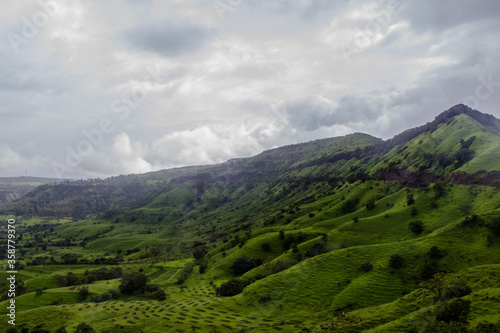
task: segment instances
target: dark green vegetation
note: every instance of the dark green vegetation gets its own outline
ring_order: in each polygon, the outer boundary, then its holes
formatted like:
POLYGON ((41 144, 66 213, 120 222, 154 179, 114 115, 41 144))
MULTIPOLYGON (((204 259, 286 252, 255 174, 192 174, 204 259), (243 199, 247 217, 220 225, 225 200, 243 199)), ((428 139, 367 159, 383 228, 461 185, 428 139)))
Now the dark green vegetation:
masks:
POLYGON ((43 178, 31 177, 0 177, 0 204, 12 201, 21 197, 25 195, 29 192, 33 190, 38 186, 43 184, 59 182, 64 180, 58 179, 43 178))
MULTIPOLYGON (((383 141, 364 134, 356 134, 270 150, 252 158, 236 160, 219 165, 169 171, 110 180, 82 182, 45 186, 2 208, 6 218, 15 217, 18 221, 21 264, 18 268, 19 288, 25 292, 17 298, 17 328, 32 331, 36 326, 52 333, 63 326, 69 332, 89 330, 88 325, 98 332, 242 331, 267 332, 281 331, 403 332, 496 332, 500 318, 500 128, 499 120, 459 105, 438 116, 432 123, 407 131, 391 140, 383 141), (88 197, 107 197, 108 206, 87 204, 86 209, 73 214, 73 203, 88 197), (46 215, 35 213, 34 207, 42 207, 46 215), (139 187, 121 188, 131 181, 139 187)), ((0 304, 0 314, 7 313, 5 301, 0 304)))

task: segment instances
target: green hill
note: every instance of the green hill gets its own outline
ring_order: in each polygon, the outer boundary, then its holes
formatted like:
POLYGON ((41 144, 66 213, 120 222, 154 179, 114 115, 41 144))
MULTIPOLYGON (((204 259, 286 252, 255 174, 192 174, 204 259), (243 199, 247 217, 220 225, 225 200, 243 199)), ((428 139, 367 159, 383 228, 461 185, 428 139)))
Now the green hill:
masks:
MULTIPOLYGON (((15 218, 19 239, 18 255, 24 266, 17 269, 26 290, 16 298, 18 329, 55 331, 64 325, 67 332, 74 332, 83 321, 99 332, 275 332, 497 332, 500 324, 500 185, 499 120, 459 105, 437 116, 434 121, 384 141, 365 134, 356 134, 273 149, 251 158, 232 160, 219 165, 170 170, 144 175, 45 186, 4 207, 5 218, 15 218), (78 295, 79 287, 88 285, 88 294, 78 295), (97 197, 106 198, 107 205, 94 204, 97 197)), ((0 303, 0 315, 6 315, 8 298, 0 303)))

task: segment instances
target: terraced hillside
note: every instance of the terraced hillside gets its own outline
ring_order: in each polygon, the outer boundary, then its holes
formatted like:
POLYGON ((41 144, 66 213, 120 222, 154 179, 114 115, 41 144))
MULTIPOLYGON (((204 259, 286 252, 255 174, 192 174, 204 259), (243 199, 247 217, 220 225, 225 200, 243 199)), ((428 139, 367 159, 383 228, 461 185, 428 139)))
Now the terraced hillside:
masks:
MULTIPOLYGON (((118 205, 101 213, 78 218, 69 216, 15 215, 16 201, 4 210, 6 218, 16 218, 20 239, 18 275, 20 295, 16 297, 18 331, 81 332, 91 328, 98 332, 297 332, 301 331, 378 332, 480 332, 498 332, 500 317, 500 144, 498 119, 458 105, 440 115, 432 122, 384 141, 362 133, 274 149, 252 158, 231 161, 217 166, 202 167, 175 175, 122 206, 118 205)), ((48 192, 57 195, 58 186, 51 186, 17 202, 26 207, 34 204, 48 192)), ((7 314, 7 299, 0 303, 0 314, 7 314)))

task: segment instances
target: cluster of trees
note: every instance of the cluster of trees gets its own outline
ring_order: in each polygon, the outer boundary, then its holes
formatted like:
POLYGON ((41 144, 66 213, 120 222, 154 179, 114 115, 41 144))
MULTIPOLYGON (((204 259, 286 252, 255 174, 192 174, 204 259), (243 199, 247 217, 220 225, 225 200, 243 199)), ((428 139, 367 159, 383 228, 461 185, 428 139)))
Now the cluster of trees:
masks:
POLYGON ((192 263, 187 263, 179 273, 177 279, 177 284, 183 284, 185 281, 189 276, 193 270, 194 266, 192 263))
POLYGON ((163 289, 160 289, 158 285, 148 284, 149 278, 145 273, 140 272, 136 273, 123 274, 121 283, 119 286, 119 291, 123 294, 143 294, 147 297, 156 298, 154 299, 162 300, 166 299, 166 294, 163 289))
POLYGON ((465 218, 460 224, 461 227, 473 227, 477 226, 481 227, 485 227, 489 229, 493 232, 494 235, 499 236, 500 236, 500 217, 497 217, 491 218, 489 222, 486 221, 478 216, 474 214, 465 218))

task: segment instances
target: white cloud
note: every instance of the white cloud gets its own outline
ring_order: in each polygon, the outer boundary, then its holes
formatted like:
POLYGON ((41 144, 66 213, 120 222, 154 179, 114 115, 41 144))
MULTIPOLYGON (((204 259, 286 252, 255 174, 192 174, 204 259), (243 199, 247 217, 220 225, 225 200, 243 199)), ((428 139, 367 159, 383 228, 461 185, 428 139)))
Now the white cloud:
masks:
MULTIPOLYGON (((66 145, 74 148, 83 138, 82 129, 98 128, 101 119, 110 118, 116 130, 103 136, 103 142, 72 171, 72 176, 91 177, 155 170, 160 168, 193 164, 216 163, 235 157, 252 155, 271 147, 360 131, 387 138, 403 130, 429 121, 439 112, 461 102, 475 91, 480 74, 499 80, 498 61, 500 54, 496 32, 500 27, 498 4, 494 1, 471 2, 463 0, 431 2, 401 1, 401 7, 387 16, 389 2, 357 0, 348 2, 259 0, 242 2, 220 20, 211 2, 195 0, 101 1, 61 0, 60 12, 16 53, 8 43, 0 45, 0 137, 1 147, 0 176, 22 174, 27 165, 34 175, 53 176, 51 161, 65 161, 66 145), (114 101, 143 88, 146 93, 122 120, 113 108, 114 101), (367 45, 355 48, 347 62, 344 51, 364 35, 369 37, 367 45)), ((5 3, 0 14, 0 34, 21 33, 24 17, 30 19, 41 9, 36 0, 5 3)), ((480 102, 479 110, 499 116, 500 92, 494 92, 489 99, 480 102)))

